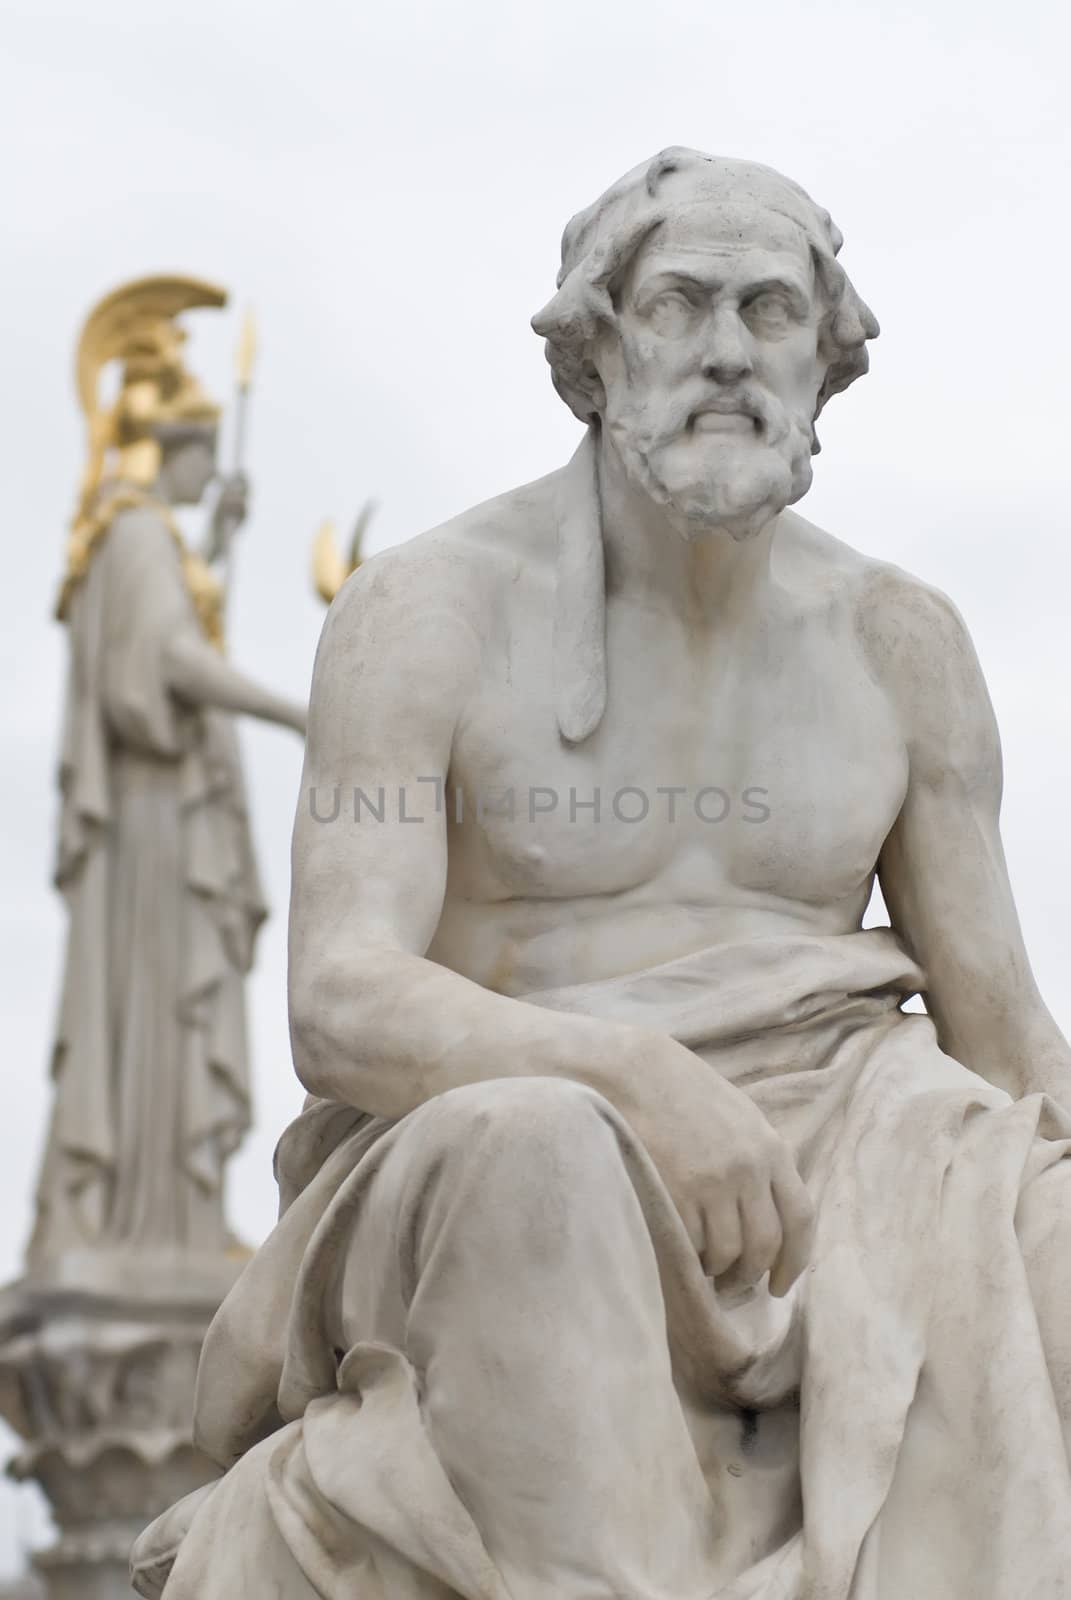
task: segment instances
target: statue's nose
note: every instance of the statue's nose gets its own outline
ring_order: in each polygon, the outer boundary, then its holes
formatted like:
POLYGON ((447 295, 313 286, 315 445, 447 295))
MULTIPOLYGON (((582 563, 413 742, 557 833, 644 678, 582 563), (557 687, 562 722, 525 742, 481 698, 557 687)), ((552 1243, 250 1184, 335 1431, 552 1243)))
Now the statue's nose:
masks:
POLYGON ((734 308, 722 307, 717 310, 711 318, 702 369, 704 377, 721 384, 728 385, 739 381, 751 373, 752 363, 746 340, 747 332, 734 308))

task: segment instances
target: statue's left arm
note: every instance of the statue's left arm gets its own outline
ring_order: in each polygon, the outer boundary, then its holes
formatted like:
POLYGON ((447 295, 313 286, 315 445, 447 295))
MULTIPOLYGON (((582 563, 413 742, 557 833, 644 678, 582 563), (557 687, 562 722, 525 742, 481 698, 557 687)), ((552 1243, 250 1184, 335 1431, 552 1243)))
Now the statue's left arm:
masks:
POLYGON ((1071 1107, 1071 1050, 1040 996, 1026 953, 998 828, 1003 764, 995 717, 976 654, 962 619, 945 596, 892 572, 882 580, 863 619, 865 637, 877 671, 897 711, 908 755, 909 773, 905 800, 880 856, 879 880, 892 923, 927 974, 926 1002, 944 1051, 1016 1097, 1043 1089, 1071 1107))

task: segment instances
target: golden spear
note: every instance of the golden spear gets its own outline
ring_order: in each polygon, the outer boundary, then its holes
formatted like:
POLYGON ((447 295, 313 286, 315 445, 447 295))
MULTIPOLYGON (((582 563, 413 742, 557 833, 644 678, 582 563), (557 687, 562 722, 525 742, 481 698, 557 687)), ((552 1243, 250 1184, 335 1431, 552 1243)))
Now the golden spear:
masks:
MULTIPOLYGON (((258 344, 256 322, 252 308, 247 308, 240 331, 235 358, 235 420, 232 463, 232 475, 236 477, 241 473, 244 455, 248 408, 258 344)), ((223 586, 224 601, 229 596, 233 573, 232 551, 234 526, 222 530, 223 586)))
POLYGON ((248 401, 257 352, 257 326, 252 308, 247 308, 243 321, 236 352, 236 415, 234 461, 234 470, 239 472, 244 451, 246 419, 248 401))

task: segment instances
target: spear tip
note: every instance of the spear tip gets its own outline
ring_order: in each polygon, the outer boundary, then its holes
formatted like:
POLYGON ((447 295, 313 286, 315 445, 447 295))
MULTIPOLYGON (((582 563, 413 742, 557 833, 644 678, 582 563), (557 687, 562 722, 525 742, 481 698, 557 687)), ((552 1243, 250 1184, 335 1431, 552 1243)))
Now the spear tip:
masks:
POLYGON ((236 354, 236 373, 238 387, 245 392, 250 389, 257 352, 257 326, 252 308, 248 308, 244 316, 236 354))

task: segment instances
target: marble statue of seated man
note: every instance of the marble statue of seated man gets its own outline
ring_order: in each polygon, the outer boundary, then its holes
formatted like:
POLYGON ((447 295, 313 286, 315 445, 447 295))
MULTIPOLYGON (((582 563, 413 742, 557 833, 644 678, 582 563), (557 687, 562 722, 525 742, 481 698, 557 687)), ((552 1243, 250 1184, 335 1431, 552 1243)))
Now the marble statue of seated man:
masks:
POLYGON ((133 1558, 139 1590, 171 1600, 713 1600, 1057 1600, 1071 1580, 1071 1056, 1031 979, 999 840, 1000 754, 992 710, 963 622, 941 594, 840 542, 788 510, 809 488, 820 409, 864 371, 877 324, 838 262, 839 230, 798 186, 764 167, 672 148, 628 174, 566 228, 557 293, 537 318, 558 391, 587 429, 571 463, 366 563, 331 607, 318 657, 294 852, 290 993, 295 1068, 311 1099, 279 1147, 280 1221, 219 1314, 202 1355, 197 1436, 223 1476, 144 1535, 133 1558), (877 876, 892 927, 861 929, 877 876))

